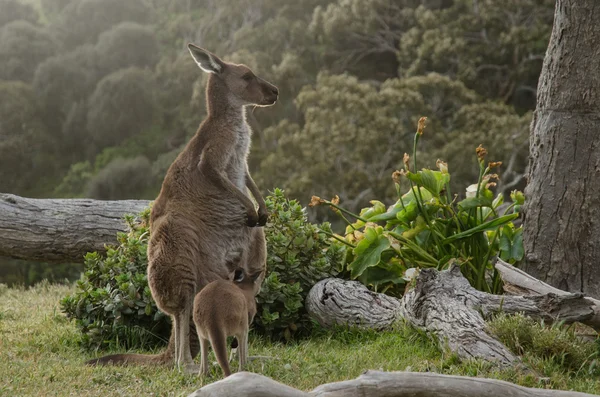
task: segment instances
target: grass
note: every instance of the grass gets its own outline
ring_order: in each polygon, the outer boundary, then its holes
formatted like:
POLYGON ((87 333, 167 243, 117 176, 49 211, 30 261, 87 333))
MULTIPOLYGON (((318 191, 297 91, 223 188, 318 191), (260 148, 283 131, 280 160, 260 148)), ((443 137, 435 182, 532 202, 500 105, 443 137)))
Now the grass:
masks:
MULTIPOLYGON (((251 363, 248 369, 271 377, 281 382, 303 390, 310 390, 323 383, 355 378, 368 369, 427 371, 449 374, 497 378, 527 386, 581 391, 591 393, 600 393, 600 382, 594 362, 598 349, 593 342, 580 342, 558 327, 548 330, 535 324, 511 318, 500 318, 490 326, 510 345, 524 352, 524 360, 539 376, 517 369, 498 370, 487 363, 476 361, 462 362, 454 355, 438 351, 434 344, 423 334, 403 326, 388 332, 370 332, 339 329, 334 332, 319 331, 311 339, 288 344, 273 344, 257 336, 251 336, 250 354, 272 356, 278 359, 251 363)), ((184 396, 203 385, 221 379, 220 369, 214 368, 210 377, 201 379, 194 375, 179 374, 176 370, 159 367, 89 367, 82 365, 83 361, 94 356, 92 352, 82 350, 78 343, 80 336, 73 323, 69 322, 59 310, 59 299, 71 291, 71 287, 42 284, 29 289, 13 289, 0 285, 0 395, 39 396, 124 396, 129 395, 184 396)))

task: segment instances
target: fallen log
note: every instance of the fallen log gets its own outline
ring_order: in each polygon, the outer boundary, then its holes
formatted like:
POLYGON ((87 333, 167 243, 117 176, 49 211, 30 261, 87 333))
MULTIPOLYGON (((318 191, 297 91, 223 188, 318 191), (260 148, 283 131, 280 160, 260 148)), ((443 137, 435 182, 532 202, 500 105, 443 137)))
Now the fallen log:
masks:
POLYGON ((141 200, 129 200, 107 201, 84 199, 35 199, 25 198, 10 194, 0 194, 0 255, 13 258, 49 262, 68 262, 72 263, 83 262, 84 255, 91 251, 105 251, 105 244, 116 244, 117 232, 127 229, 123 219, 124 214, 136 214, 148 206, 149 201, 141 200))
POLYGON ((313 287, 306 298, 306 309, 322 326, 329 327, 334 324, 383 329, 401 319, 408 321, 411 325, 437 336, 441 348, 448 348, 464 359, 476 358, 488 360, 504 366, 516 363, 520 360, 488 332, 485 320, 496 312, 515 313, 524 313, 528 316, 550 322, 559 320, 568 323, 588 320, 594 313, 591 303, 580 294, 549 294, 534 296, 503 296, 487 294, 473 288, 462 275, 459 266, 455 265, 446 270, 422 269, 417 277, 415 287, 406 293, 401 300, 369 291, 360 283, 338 279, 324 279, 313 287))
MULTIPOLYGON (((533 295, 554 294, 560 296, 570 295, 569 293, 551 286, 539 280, 519 269, 498 258, 495 266, 501 277, 504 283, 504 290, 507 295, 533 295)), ((584 299, 589 302, 594 313, 589 318, 580 320, 580 322, 591 327, 600 333, 600 300, 585 295, 584 299)))
POLYGON ((367 371, 356 379, 322 385, 310 392, 304 392, 278 382, 262 375, 248 372, 240 372, 232 375, 222 380, 203 387, 192 393, 187 397, 412 397, 417 396, 440 397, 485 397, 591 397, 591 394, 569 391, 548 390, 523 387, 504 381, 480 378, 444 375, 432 373, 397 372, 367 371))

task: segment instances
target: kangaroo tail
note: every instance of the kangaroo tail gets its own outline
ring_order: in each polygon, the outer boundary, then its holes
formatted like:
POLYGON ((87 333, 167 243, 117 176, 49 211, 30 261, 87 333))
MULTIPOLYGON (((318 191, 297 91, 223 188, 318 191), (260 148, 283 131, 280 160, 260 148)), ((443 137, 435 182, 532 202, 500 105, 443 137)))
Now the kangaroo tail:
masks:
POLYGON ((226 336, 221 332, 217 331, 210 334, 210 338, 211 344, 217 360, 221 367, 224 373, 225 377, 231 375, 231 371, 229 365, 227 354, 226 336))
POLYGON ((115 354, 93 359, 85 362, 86 365, 94 366, 103 365, 126 365, 131 364, 154 365, 164 365, 169 363, 173 364, 173 357, 166 352, 154 355, 134 354, 115 354))

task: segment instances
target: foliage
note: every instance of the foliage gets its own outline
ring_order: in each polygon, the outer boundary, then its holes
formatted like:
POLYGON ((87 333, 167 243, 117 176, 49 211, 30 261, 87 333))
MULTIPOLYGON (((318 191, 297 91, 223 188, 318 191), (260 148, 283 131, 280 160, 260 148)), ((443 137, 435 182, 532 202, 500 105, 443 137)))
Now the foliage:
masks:
MULTIPOLYGON (((76 285, 76 292, 61 300, 62 309, 70 318, 74 318, 83 335, 84 346, 122 345, 127 347, 140 346, 153 346, 169 337, 168 318, 158 310, 151 296, 146 277, 149 208, 136 217, 130 216, 125 217, 129 231, 118 235, 119 246, 109 248, 105 256, 95 252, 86 254, 84 273, 76 285)), ((277 189, 265 200, 271 216, 265 228, 268 249, 267 264, 267 275, 257 299, 258 305, 258 314, 255 318, 254 327, 260 333, 276 339, 289 339, 293 336, 307 335, 311 330, 312 324, 304 307, 304 300, 310 289, 319 280, 336 274, 344 252, 342 248, 330 244, 328 235, 332 233, 328 224, 316 225, 308 222, 304 210, 297 201, 286 198, 282 190, 277 189)))
POLYGON ((436 163, 438 171, 427 169, 417 170, 417 145, 425 127, 425 118, 420 118, 414 138, 412 162, 408 154, 404 154, 404 170, 392 173, 398 198, 396 203, 388 208, 381 202, 376 200, 371 201, 372 206, 362 209, 358 216, 339 206, 339 196, 330 201, 314 196, 310 205, 327 204, 348 223, 344 236, 336 236, 338 241, 351 247, 347 259, 352 278, 356 278, 366 285, 397 295, 401 293, 400 287, 407 281, 412 279, 419 268, 434 267, 441 270, 453 262, 458 262, 465 276, 476 289, 497 293, 501 290, 499 277, 490 260, 497 255, 514 264, 523 258, 522 227, 516 228, 512 222, 518 217, 518 211, 524 200, 522 193, 514 191, 511 195, 513 203, 500 214, 499 209, 505 198, 500 194, 495 197, 490 189, 499 177, 491 171, 500 166, 499 162, 486 162, 487 151, 480 145, 476 151, 479 168, 478 182, 468 187, 465 199, 457 202, 457 195, 452 195, 447 163, 440 160, 436 163), (400 193, 402 184, 409 186, 405 194, 400 193))
POLYGON ((546 360, 566 373, 574 373, 597 378, 600 374, 600 339, 597 339, 595 344, 584 340, 577 334, 575 327, 567 327, 560 323, 556 323, 549 326, 534 320, 521 314, 513 315, 500 314, 490 322, 490 329, 499 339, 505 345, 516 354, 528 356, 530 360, 546 360))
POLYGON ((55 52, 57 46, 53 38, 48 36, 42 28, 36 26, 29 22, 21 20, 17 20, 4 25, 0 30, 0 79, 7 80, 17 80, 29 82, 33 76, 37 65, 55 52))
POLYGON ((76 292, 63 298, 61 302, 61 307, 68 317, 76 320, 76 324, 82 333, 82 341, 85 346, 96 347, 107 345, 116 345, 128 347, 152 345, 166 341, 170 328, 168 317, 158 310, 151 295, 146 276, 148 229, 150 210, 146 209, 137 219, 132 216, 124 217, 128 227, 128 233, 118 233, 118 246, 109 248, 105 256, 95 252, 86 254, 85 258, 84 273, 76 285, 76 292))
POLYGON ((33 188, 36 182, 36 175, 45 172, 48 165, 49 152, 52 146, 51 140, 41 117, 41 109, 33 91, 29 85, 19 81, 0 81, 0 170, 10 170, 10 173, 5 173, 0 179, 0 191, 5 192, 17 191, 28 192, 33 188), (43 147, 49 150, 44 152, 43 147))
POLYGON ((27 21, 33 23, 37 22, 38 16, 34 9, 29 4, 25 4, 20 1, 16 0, 0 0, 0 9, 2 10, 2 14, 0 14, 0 28, 6 24, 10 22, 18 20, 22 20, 27 21))
POLYGON ((268 249, 267 266, 267 275, 257 299, 259 306, 254 326, 257 331, 272 337, 289 340, 294 333, 305 335, 311 331, 312 323, 304 306, 305 299, 311 287, 320 280, 337 274, 345 250, 337 245, 330 245, 328 235, 332 233, 328 223, 317 225, 308 222, 305 211, 297 201, 286 198, 281 190, 277 189, 266 200, 270 216, 265 231, 268 249))
POLYGON ((122 158, 117 158, 112 161, 98 173, 89 179, 86 189, 86 196, 97 199, 108 200, 130 199, 151 197, 156 194, 148 194, 152 180, 151 165, 148 159, 142 156, 137 156, 139 157, 126 159, 122 158))
POLYGON ((153 94, 153 79, 151 74, 138 68, 133 67, 126 69, 121 69, 104 77, 98 84, 90 100, 95 105, 89 109, 87 117, 87 129, 97 147, 102 148, 115 145, 151 126, 154 119, 156 104, 156 100, 153 94), (128 112, 122 112, 118 110, 126 108, 128 112), (113 114, 113 117, 106 117, 107 114, 113 114))

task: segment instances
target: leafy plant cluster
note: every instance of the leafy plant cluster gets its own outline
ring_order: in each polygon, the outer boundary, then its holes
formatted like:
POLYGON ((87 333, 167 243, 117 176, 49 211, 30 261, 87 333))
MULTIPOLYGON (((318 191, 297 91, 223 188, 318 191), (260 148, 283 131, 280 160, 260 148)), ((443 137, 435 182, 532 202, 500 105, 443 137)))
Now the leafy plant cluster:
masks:
MULTIPOLYGON (((170 319, 156 307, 147 283, 147 246, 149 234, 149 209, 147 209, 136 217, 125 216, 128 232, 118 234, 118 246, 108 248, 106 255, 96 252, 88 253, 85 258, 85 271, 82 277, 76 284, 76 292, 61 299, 61 307, 67 316, 75 320, 83 335, 83 344, 88 347, 123 346, 127 348, 160 344, 168 339, 170 328, 170 319)), ((329 224, 316 225, 308 222, 305 212, 297 201, 286 198, 282 190, 276 188, 272 195, 265 199, 270 215, 265 231, 268 245, 267 275, 257 300, 259 304, 254 326, 257 331, 271 337, 289 339, 295 334, 306 334, 313 325, 304 308, 304 300, 310 289, 319 280, 337 274, 344 252, 343 246, 331 245, 328 236, 331 232, 329 224)))
POLYGON ((136 217, 129 215, 125 216, 128 232, 118 234, 118 246, 109 247, 105 255, 97 252, 90 252, 85 256, 84 273, 76 285, 76 292, 63 298, 61 302, 61 307, 68 317, 75 319, 83 334, 82 343, 88 347, 117 345, 129 348, 136 346, 161 344, 168 339, 170 327, 170 319, 157 308, 148 286, 146 273, 147 263, 147 245, 149 234, 149 220, 150 210, 146 209, 136 217))
POLYGON ((329 222, 318 225, 308 222, 305 210, 298 201, 286 198, 282 190, 276 188, 272 195, 267 198, 266 203, 270 216, 265 230, 268 248, 267 267, 267 276, 257 297, 259 306, 254 327, 264 334, 288 340, 294 333, 305 334, 310 331, 312 324, 304 306, 305 299, 312 286, 322 279, 337 275, 345 253, 345 248, 330 242, 331 228, 329 222))
POLYGON ((324 204, 332 207, 348 224, 344 236, 334 235, 338 242, 348 246, 347 265, 352 277, 378 290, 397 295, 402 293, 401 286, 413 278, 420 268, 434 267, 441 270, 455 262, 460 264, 463 273, 473 286, 480 290, 497 293, 501 291, 501 281, 490 260, 496 255, 513 264, 523 258, 522 227, 515 227, 514 222, 525 199, 521 192, 513 191, 511 195, 512 203, 500 211, 505 199, 501 193, 494 197, 491 189, 499 177, 491 171, 500 166, 502 162, 486 162, 487 150, 480 145, 476 150, 479 175, 478 182, 466 188, 466 199, 458 201, 458 195, 451 195, 448 163, 437 160, 438 171, 427 169, 417 170, 417 145, 425 127, 426 118, 421 118, 414 139, 412 159, 408 154, 403 155, 404 169, 392 173, 398 198, 397 202, 388 208, 380 201, 371 201, 371 206, 363 209, 357 215, 339 206, 338 196, 330 201, 314 196, 310 205, 324 204), (402 186, 407 189, 403 194, 402 186))

